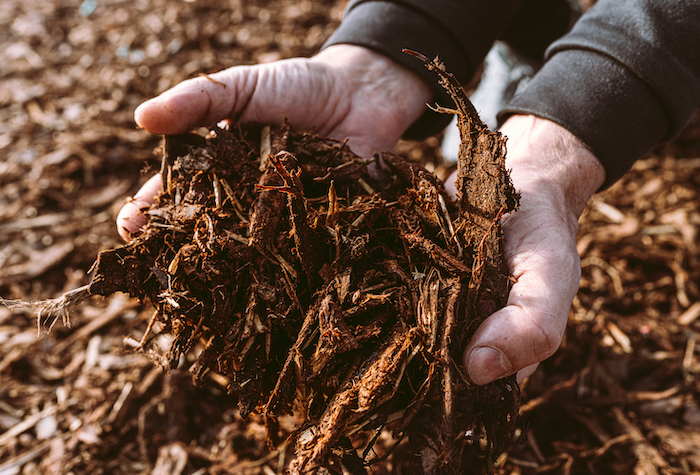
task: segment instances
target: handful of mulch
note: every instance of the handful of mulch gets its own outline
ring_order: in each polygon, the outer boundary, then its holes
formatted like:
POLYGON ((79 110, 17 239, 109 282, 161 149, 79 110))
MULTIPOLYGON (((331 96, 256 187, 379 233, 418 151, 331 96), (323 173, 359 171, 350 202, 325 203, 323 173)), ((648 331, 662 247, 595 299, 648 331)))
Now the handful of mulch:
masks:
POLYGON ((292 129, 288 123, 278 131, 265 127, 236 125, 230 131, 212 127, 206 136, 191 134, 165 137, 162 164, 163 192, 147 213, 150 223, 127 245, 99 253, 90 285, 43 305, 39 323, 50 328, 59 316, 68 322, 71 306, 91 295, 107 295, 120 291, 150 302, 157 308, 140 347, 166 369, 176 367, 182 355, 205 342, 191 370, 196 382, 211 370, 228 378, 228 390, 237 396, 242 418, 257 410, 266 417, 271 445, 277 445, 276 416, 294 412, 305 421, 296 434, 296 456, 289 468, 290 473, 364 473, 375 436, 360 457, 348 438, 359 431, 391 430, 398 439, 408 435, 415 458, 415 473, 436 474, 461 473, 461 452, 468 443, 481 448, 489 465, 512 441, 519 404, 519 390, 513 376, 478 388, 467 381, 459 364, 464 347, 483 319, 506 303, 511 278, 502 254, 501 216, 517 207, 517 198, 504 167, 505 139, 482 124, 455 78, 436 62, 426 62, 455 100, 462 139, 458 169, 458 201, 453 203, 433 174, 387 151, 368 161, 357 156, 343 143, 292 129), (151 342, 156 321, 176 337, 166 355, 153 350, 151 342))

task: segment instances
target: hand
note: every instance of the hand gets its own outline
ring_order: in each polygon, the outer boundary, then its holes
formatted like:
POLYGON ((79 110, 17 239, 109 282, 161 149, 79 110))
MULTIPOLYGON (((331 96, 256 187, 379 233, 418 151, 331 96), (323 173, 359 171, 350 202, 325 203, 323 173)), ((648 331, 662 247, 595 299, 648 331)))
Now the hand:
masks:
MULTIPOLYGON (((520 209, 504 218, 505 255, 511 271, 517 281, 512 287, 506 307, 489 316, 476 331, 464 354, 464 364, 470 379, 480 385, 517 372, 519 381, 533 373, 540 362, 552 355, 559 347, 566 327, 569 308, 579 287, 581 271, 576 245, 578 219, 588 200, 605 181, 604 169, 592 152, 567 130, 550 121, 532 116, 516 115, 506 121, 499 131, 508 137, 506 164, 516 190, 521 194, 520 209)), ((454 175, 448 185, 454 187, 454 175)))
MULTIPOLYGON (((333 45, 310 59, 299 58, 252 66, 233 67, 209 76, 187 80, 159 96, 140 105, 134 113, 137 124, 150 132, 160 134, 178 134, 222 121, 281 124, 285 116, 299 130, 316 127, 319 134, 341 140, 348 138, 348 145, 360 156, 369 157, 377 150, 391 149, 401 135, 425 110, 425 104, 432 99, 432 90, 419 76, 384 56, 365 48, 351 45, 333 45)), ((160 176, 153 176, 121 210, 117 219, 118 231, 125 240, 144 225, 147 220, 139 210, 152 204, 161 186, 160 176)))

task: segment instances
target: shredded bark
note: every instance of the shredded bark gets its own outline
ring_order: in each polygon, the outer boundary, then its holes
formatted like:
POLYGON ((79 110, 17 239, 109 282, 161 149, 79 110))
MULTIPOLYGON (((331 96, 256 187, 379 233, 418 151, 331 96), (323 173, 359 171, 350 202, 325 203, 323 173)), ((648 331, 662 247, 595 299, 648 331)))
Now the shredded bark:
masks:
MULTIPOLYGON (((165 137, 161 165, 164 190, 147 213, 149 221, 143 232, 126 245, 99 253, 90 285, 41 306, 40 324, 50 329, 58 317, 69 323, 71 309, 90 294, 107 296, 119 291, 149 302, 156 308, 146 333, 135 346, 166 370, 174 370, 199 342, 207 342, 189 369, 198 385, 210 371, 225 377, 228 392, 236 395, 241 417, 257 411, 268 421, 270 443, 274 445, 276 420, 287 413, 302 417, 306 429, 296 437, 296 456, 289 465, 290 474, 336 472, 338 451, 345 446, 340 465, 362 462, 347 445, 353 433, 383 428, 408 437, 416 449, 416 465, 425 475, 462 473, 462 448, 481 438, 487 468, 512 443, 519 406, 519 392, 513 376, 478 388, 468 383, 457 366, 462 350, 485 316, 484 305, 493 311, 505 305, 511 281, 502 254, 501 216, 516 209, 517 198, 504 167, 505 139, 497 132, 490 132, 477 117, 462 88, 439 62, 422 58, 457 102, 463 144, 458 165, 458 202, 453 204, 439 181, 424 169, 386 151, 373 160, 395 179, 377 182, 369 172, 368 162, 353 154, 344 143, 294 130, 288 122, 280 129, 240 125, 228 130, 213 126, 206 135, 188 134, 165 137), (167 352, 157 352, 150 333, 156 324, 174 337, 167 352), (481 435, 476 438, 463 437, 467 431, 481 435)), ((160 400, 173 404, 173 398, 165 393, 160 400)), ((140 423, 140 434, 150 430, 140 423)))

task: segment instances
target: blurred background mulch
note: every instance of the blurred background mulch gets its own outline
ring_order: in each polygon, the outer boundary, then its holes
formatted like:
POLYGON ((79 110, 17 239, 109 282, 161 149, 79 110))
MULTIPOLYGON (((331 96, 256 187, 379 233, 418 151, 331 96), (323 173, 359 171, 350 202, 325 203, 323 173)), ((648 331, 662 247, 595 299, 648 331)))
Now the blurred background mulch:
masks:
MULTIPOLYGON (((339 23, 344 0, 228 0, 84 0, 2 0, 0 7, 0 296, 11 299, 36 300, 55 297, 90 281, 87 273, 98 251, 120 244, 113 221, 119 209, 160 164, 153 151, 160 139, 135 128, 132 115, 136 105, 185 79, 231 66, 313 54, 339 23)), ((669 474, 700 473, 700 367, 697 353, 700 330, 700 116, 673 142, 660 146, 612 188, 594 198, 583 217, 579 239, 583 276, 562 347, 524 385, 523 419, 530 428, 525 442, 498 459, 498 473, 612 473, 669 474)), ((72 329, 56 325, 51 334, 38 336, 33 313, 0 308, 0 474, 281 474, 290 456, 288 445, 271 451, 265 446, 265 427, 254 415, 242 422, 237 416, 235 396, 226 395, 226 379, 213 373, 203 388, 193 386, 184 360, 181 369, 164 375, 145 355, 133 351, 128 343, 140 339, 153 310, 121 295, 86 303, 74 313, 72 329)), ((444 175, 436 136, 419 143, 400 143, 399 151, 444 175)), ((409 473, 397 456, 371 467, 371 473, 409 473)), ((287 434, 297 428, 292 417, 280 421, 280 430, 287 434)), ((379 447, 392 446, 391 436, 383 433, 379 447)), ((161 335, 161 347, 167 347, 167 335, 161 335)))

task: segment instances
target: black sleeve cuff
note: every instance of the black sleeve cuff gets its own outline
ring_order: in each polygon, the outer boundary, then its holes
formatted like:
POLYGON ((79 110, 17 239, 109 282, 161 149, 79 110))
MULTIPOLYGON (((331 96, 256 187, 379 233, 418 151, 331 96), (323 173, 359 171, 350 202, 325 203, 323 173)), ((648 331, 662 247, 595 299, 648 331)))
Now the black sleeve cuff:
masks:
POLYGON ((507 106, 499 117, 501 121, 511 113, 525 113, 547 118, 565 127, 591 148, 607 171, 607 187, 628 171, 634 161, 647 153, 659 142, 670 139, 680 131, 700 105, 700 42, 700 3, 696 0, 599 0, 576 24, 571 32, 554 43, 546 52, 547 62, 522 93, 507 106))
MULTIPOLYGON (((432 88, 435 95, 435 101, 446 107, 454 107, 453 101, 439 85, 435 73, 427 70, 419 59, 402 52, 405 48, 414 50, 432 59, 439 55, 446 67, 459 77, 470 77, 473 72, 459 56, 453 40, 436 24, 417 12, 396 4, 384 2, 365 2, 347 10, 342 23, 325 44, 323 48, 336 44, 353 44, 369 48, 388 57, 422 77, 432 88)), ((421 138, 440 132, 450 121, 452 116, 428 110, 404 134, 404 138, 415 139, 421 138)))
POLYGON ((530 114, 550 120, 564 127, 586 144, 602 163, 606 171, 605 187, 609 186, 630 169, 635 160, 647 153, 665 137, 669 126, 666 114, 660 102, 644 83, 617 61, 603 55, 581 50, 568 50, 557 53, 549 59, 523 92, 515 97, 499 115, 500 124, 511 114, 530 114))
MULTIPOLYGON (((421 0, 381 1, 353 0, 348 6, 342 23, 325 44, 323 48, 336 44, 352 44, 367 47, 388 57, 419 75, 433 88, 436 103, 446 107, 454 107, 453 101, 439 85, 435 73, 428 71, 419 59, 401 52, 405 48, 414 50, 432 59, 439 56, 448 70, 456 76, 463 84, 467 84, 495 39, 507 24, 518 6, 520 0, 510 0, 467 2, 460 0, 437 0, 429 2, 421 0)), ((451 120, 451 116, 428 111, 409 128, 403 137, 414 139, 423 138, 441 131, 451 120)))

